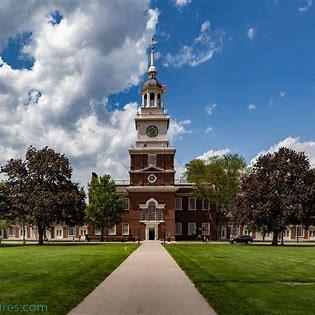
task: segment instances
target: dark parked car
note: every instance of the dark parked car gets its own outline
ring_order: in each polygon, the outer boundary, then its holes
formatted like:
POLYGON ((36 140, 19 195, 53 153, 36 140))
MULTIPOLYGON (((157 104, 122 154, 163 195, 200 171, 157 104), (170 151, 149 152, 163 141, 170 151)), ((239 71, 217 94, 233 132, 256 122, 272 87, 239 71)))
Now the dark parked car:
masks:
POLYGON ((244 235, 240 236, 231 236, 230 241, 231 244, 238 243, 245 243, 247 244, 253 242, 253 238, 249 235, 244 235))

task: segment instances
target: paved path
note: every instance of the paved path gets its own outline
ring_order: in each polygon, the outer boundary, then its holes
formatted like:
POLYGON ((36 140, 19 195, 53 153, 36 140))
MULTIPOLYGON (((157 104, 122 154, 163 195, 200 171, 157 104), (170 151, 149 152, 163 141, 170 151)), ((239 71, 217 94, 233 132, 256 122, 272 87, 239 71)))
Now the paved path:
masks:
POLYGON ((76 307, 68 314, 75 315, 93 315, 104 314, 113 315, 138 314, 153 315, 157 314, 166 315, 195 315, 215 314, 206 301, 199 293, 193 284, 164 248, 158 241, 149 241, 144 243, 134 252, 110 275, 89 295, 76 307))

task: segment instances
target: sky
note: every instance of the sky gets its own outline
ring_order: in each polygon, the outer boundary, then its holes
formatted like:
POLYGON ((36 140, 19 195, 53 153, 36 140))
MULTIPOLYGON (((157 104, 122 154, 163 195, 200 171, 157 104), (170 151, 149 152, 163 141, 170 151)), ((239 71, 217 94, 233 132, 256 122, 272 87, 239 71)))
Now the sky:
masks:
POLYGON ((192 159, 232 153, 241 154, 249 164, 260 154, 276 150, 282 146, 305 152, 315 167, 315 4, 310 0, 241 0, 166 0, 56 1, 35 1, 1 0, 0 5, 0 165, 12 158, 24 157, 27 146, 32 145, 39 149, 47 145, 66 155, 72 164, 74 179, 86 187, 92 171, 102 174, 109 173, 116 179, 127 179, 129 166, 128 150, 135 140, 134 118, 141 100, 140 89, 146 78, 150 37, 154 36, 157 42, 156 48, 158 79, 168 87, 163 101, 171 117, 170 132, 170 143, 176 147, 176 177, 180 177, 186 163, 192 159))

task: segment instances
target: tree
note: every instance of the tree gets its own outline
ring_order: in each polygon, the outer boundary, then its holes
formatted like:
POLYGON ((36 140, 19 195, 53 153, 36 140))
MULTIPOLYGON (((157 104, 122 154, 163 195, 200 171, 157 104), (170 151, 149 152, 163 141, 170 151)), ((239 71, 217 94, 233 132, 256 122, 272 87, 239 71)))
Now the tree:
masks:
MULTIPOLYGON (((226 154, 220 157, 218 156, 210 157, 208 161, 197 159, 190 161, 186 166, 186 175, 187 179, 195 184, 196 189, 192 192, 198 198, 206 198, 210 203, 215 204, 217 214, 221 215, 225 221, 231 210, 231 205, 237 195, 240 191, 240 180, 245 169, 246 165, 244 158, 236 154, 226 154)), ((213 225, 216 226, 215 218, 213 216, 213 212, 209 210, 208 212, 209 218, 213 225)))
POLYGON ((8 211, 9 207, 9 201, 7 195, 6 189, 5 182, 1 181, 0 184, 0 220, 4 220, 7 216, 8 211))
POLYGON ((10 201, 10 205, 7 209, 5 217, 8 223, 21 225, 22 229, 23 237, 23 244, 25 244, 26 225, 29 221, 29 209, 26 202, 27 194, 27 171, 24 162, 20 159, 11 159, 6 165, 2 167, 2 172, 6 173, 8 177, 4 187, 6 196, 10 201))
POLYGON ((7 175, 6 187, 8 187, 9 199, 12 206, 8 214, 17 221, 22 221, 37 228, 39 239, 39 245, 43 244, 45 231, 55 224, 60 223, 82 224, 84 218, 85 196, 83 189, 71 181, 72 171, 69 161, 65 156, 47 147, 37 151, 34 147, 28 147, 25 161, 12 159, 0 169, 7 175))
POLYGON ((119 223, 121 221, 121 217, 124 211, 124 204, 123 200, 117 192, 115 184, 113 180, 111 180, 110 175, 98 176, 93 172, 91 181, 88 185, 88 193, 89 203, 86 209, 86 221, 101 229, 101 241, 104 241, 104 227, 109 228, 114 225, 119 223))
POLYGON ((272 244, 277 246, 279 233, 283 232, 290 224, 310 223, 310 217, 311 211, 308 211, 306 205, 310 205, 310 200, 314 186, 314 173, 310 168, 309 161, 303 152, 299 152, 286 148, 280 148, 278 152, 261 155, 253 166, 248 175, 243 179, 242 186, 242 192, 236 200, 233 209, 233 221, 238 224, 242 225, 246 225, 253 230, 263 230, 273 233, 273 239, 272 244))

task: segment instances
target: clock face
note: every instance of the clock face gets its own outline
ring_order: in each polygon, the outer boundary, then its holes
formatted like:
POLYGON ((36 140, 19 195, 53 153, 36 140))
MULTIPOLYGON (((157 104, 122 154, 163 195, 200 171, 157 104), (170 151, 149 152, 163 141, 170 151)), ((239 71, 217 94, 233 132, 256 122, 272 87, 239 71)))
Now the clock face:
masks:
POLYGON ((152 125, 151 125, 147 127, 146 132, 147 135, 152 138, 156 137, 158 134, 158 128, 156 126, 152 125))

